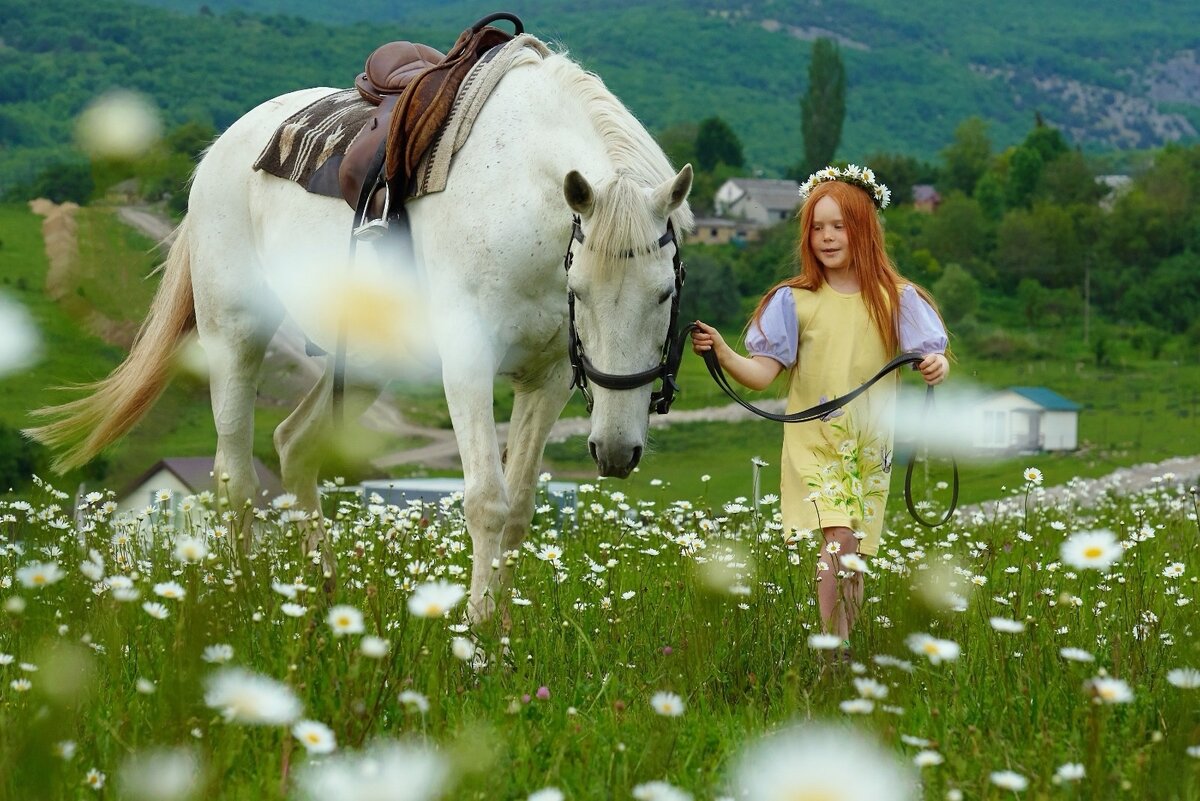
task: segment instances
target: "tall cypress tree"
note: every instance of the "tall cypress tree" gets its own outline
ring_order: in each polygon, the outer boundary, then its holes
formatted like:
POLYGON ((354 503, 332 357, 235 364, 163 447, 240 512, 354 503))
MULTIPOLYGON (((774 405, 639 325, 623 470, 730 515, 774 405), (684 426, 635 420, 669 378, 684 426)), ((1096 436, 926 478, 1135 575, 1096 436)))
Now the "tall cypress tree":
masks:
POLYGON ((831 39, 819 38, 814 42, 811 58, 807 93, 801 99, 801 122, 805 168, 806 175, 831 163, 839 143, 845 114, 845 71, 837 45, 831 39))

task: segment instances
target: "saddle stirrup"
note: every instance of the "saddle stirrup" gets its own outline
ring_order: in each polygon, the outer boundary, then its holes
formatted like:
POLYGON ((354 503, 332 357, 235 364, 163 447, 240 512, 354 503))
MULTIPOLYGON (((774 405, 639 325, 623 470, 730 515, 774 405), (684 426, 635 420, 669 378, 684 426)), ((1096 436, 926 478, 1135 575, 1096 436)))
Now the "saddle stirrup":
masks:
POLYGON ((390 227, 388 221, 390 206, 390 188, 387 183, 383 182, 384 199, 382 212, 380 217, 376 219, 367 219, 368 212, 370 204, 368 200, 364 207, 360 224, 355 227, 352 233, 355 238, 360 241, 374 241, 384 236, 390 227))

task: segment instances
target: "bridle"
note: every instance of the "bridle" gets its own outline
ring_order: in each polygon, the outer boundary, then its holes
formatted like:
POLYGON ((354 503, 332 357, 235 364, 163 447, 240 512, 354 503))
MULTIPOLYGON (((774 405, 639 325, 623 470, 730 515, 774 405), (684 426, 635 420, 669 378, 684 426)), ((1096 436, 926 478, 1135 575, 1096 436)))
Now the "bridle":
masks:
MULTIPOLYGON (((661 379, 661 388, 651 392, 650 411, 665 415, 669 410, 678 388, 675 380, 682 357, 686 336, 678 336, 676 331, 681 293, 687 271, 681 260, 680 245, 672 223, 668 217, 665 233, 651 245, 651 251, 660 249, 672 243, 676 246, 672 261, 675 285, 671 305, 669 325, 658 365, 641 372, 629 374, 612 374, 599 371, 587 357, 576 327, 575 308, 575 296, 568 286, 568 308, 569 312, 568 351, 573 373, 571 386, 579 388, 585 400, 588 412, 592 412, 594 401, 588 382, 611 390, 629 390, 636 389, 661 379)), ((586 239, 581 227, 581 218, 574 214, 572 232, 564 259, 564 271, 568 273, 573 263, 573 246, 575 242, 584 243, 586 239)), ((630 249, 623 254, 627 258, 635 256, 630 249)))

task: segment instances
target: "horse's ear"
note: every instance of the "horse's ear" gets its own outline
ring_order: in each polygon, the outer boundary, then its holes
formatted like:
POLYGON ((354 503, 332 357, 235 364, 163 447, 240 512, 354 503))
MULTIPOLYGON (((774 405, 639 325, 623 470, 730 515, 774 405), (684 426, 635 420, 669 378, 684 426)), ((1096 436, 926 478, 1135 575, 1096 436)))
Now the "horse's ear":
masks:
POLYGON ((589 216, 594 206, 595 198, 594 193, 590 185, 583 175, 577 171, 573 170, 565 176, 563 188, 565 197, 570 208, 581 216, 589 216))
POLYGON ((685 165, 674 178, 670 179, 655 189, 652 196, 655 208, 661 217, 666 217, 678 208, 686 198, 692 186, 693 178, 693 170, 690 163, 685 165))

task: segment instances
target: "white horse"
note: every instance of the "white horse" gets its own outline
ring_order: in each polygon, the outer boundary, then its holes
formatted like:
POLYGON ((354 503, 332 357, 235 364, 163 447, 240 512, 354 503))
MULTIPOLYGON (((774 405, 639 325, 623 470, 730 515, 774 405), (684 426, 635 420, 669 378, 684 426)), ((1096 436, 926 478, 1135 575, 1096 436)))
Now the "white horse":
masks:
MULTIPOLYGON (((332 354, 342 311, 365 325, 348 328, 348 409, 373 402, 379 388, 360 368, 382 364, 381 351, 419 351, 411 326, 394 326, 377 312, 386 290, 359 292, 360 302, 296 290, 314 279, 332 287, 367 277, 411 290, 394 316, 407 317, 424 306, 428 317, 416 327, 437 353, 445 395, 463 464, 465 516, 474 547, 470 615, 487 618, 507 577, 492 562, 523 541, 533 514, 536 479, 547 435, 573 390, 568 357, 568 279, 562 259, 572 232, 572 210, 581 217, 585 244, 577 245, 569 278, 580 339, 594 368, 609 374, 639 373, 658 364, 667 330, 678 242, 657 246, 669 220, 676 231, 691 229, 691 167, 675 172, 653 138, 599 80, 561 53, 544 58, 530 49, 501 80, 455 158, 445 191, 413 200, 408 207, 418 279, 404 283, 406 268, 387 247, 361 243, 352 269, 345 259, 353 212, 343 203, 250 168, 281 121, 335 89, 306 89, 265 102, 234 123, 210 148, 195 172, 187 216, 170 251, 151 311, 128 358, 86 398, 39 412, 58 419, 28 433, 60 450, 59 469, 82 465, 126 432, 153 403, 169 380, 172 362, 193 328, 208 357, 211 398, 217 436, 215 471, 236 504, 257 491, 251 451, 256 393, 267 344, 286 316, 332 354), (515 394, 506 450, 501 449, 493 417, 493 383, 498 374, 511 378, 515 394), (410 293, 419 283, 424 302, 414 304, 410 293), (371 336, 395 339, 381 350, 371 336)), ((321 443, 331 432, 332 364, 275 434, 284 485, 305 508, 317 509, 321 443)), ((589 446, 602 475, 626 476, 637 463, 645 445, 651 386, 611 391, 596 385, 589 446)))

